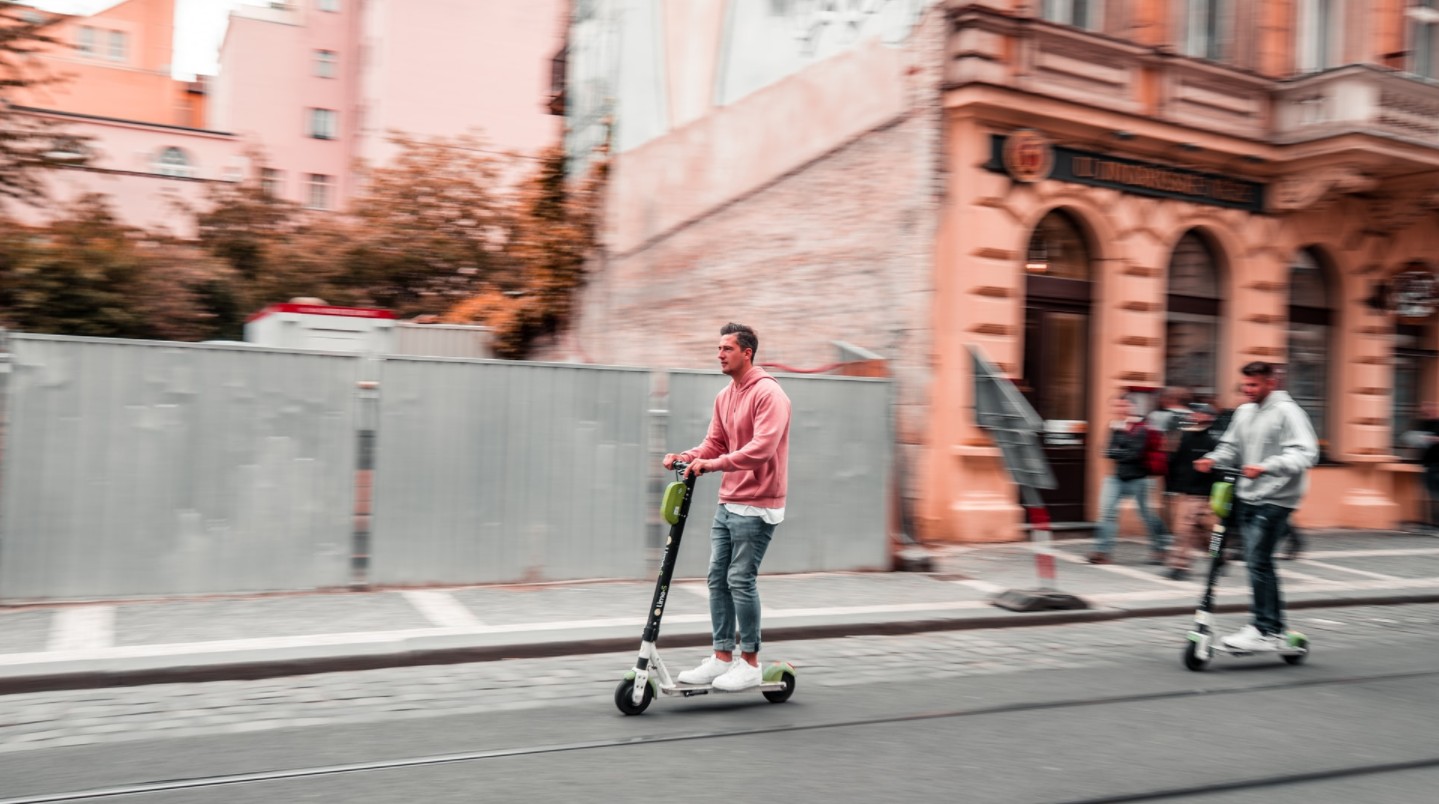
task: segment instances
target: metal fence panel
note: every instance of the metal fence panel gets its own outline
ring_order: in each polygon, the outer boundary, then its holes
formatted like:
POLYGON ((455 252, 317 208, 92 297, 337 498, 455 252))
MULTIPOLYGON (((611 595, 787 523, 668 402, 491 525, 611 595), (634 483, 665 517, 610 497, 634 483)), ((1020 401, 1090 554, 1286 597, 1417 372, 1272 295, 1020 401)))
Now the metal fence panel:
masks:
POLYGON ((12 372, 7 393, 8 424, 0 496, 0 596, 9 601, 317 588, 348 583, 355 459, 355 382, 358 360, 352 357, 198 345, 12 334, 12 372))
MULTIPOLYGON (((890 381, 830 376, 777 375, 792 404, 788 486, 785 520, 777 529, 761 569, 770 573, 888 568, 887 518, 891 464, 890 381)), ((697 446, 705 436, 716 395, 729 379, 717 372, 676 372, 669 374, 669 424, 666 451, 677 452, 697 446)), ((676 572, 683 577, 704 577, 707 568, 709 528, 717 503, 719 479, 706 476, 699 481, 676 572)))
POLYGON ((379 584, 470 583, 642 576, 645 565, 646 444, 649 374, 642 370, 550 364, 389 357, 382 364, 370 579, 379 584))

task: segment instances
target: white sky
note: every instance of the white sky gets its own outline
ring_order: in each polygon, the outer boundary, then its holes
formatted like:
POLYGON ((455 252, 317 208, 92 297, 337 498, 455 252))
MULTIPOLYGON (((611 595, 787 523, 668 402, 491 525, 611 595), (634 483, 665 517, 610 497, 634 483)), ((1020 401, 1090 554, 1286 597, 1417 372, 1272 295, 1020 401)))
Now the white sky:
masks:
MULTIPOLYGON (((228 11, 238 5, 267 5, 269 0, 176 0, 175 47, 172 73, 176 78, 189 79, 198 73, 211 75, 217 71, 217 51, 226 27, 228 11)), ((28 4, 51 11, 70 14, 91 14, 119 4, 122 0, 28 0, 28 4)))

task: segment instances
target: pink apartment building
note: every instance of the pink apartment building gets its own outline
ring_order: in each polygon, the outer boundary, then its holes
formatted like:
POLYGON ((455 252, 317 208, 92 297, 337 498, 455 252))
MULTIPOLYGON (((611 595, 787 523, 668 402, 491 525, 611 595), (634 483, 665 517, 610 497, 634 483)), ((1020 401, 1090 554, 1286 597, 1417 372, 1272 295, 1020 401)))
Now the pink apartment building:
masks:
POLYGON ((90 163, 54 172, 51 203, 41 206, 4 203, 4 212, 25 223, 41 224, 80 193, 104 192, 127 223, 192 236, 190 216, 176 214, 177 205, 203 205, 208 184, 238 180, 257 168, 276 195, 317 210, 344 210, 361 180, 360 164, 381 164, 392 155, 391 131, 427 138, 479 132, 493 150, 531 153, 559 140, 562 118, 548 112, 551 61, 563 42, 567 5, 563 0, 294 0, 236 7, 221 48, 219 75, 191 83, 171 79, 175 0, 123 0, 87 16, 67 16, 51 32, 62 45, 41 59, 50 71, 72 77, 67 83, 4 99, 32 113, 68 122, 71 133, 89 138, 90 163), (263 165, 251 165, 250 152, 263 153, 263 165))
POLYGON ((362 164, 382 164, 395 152, 388 140, 392 132, 424 137, 454 136, 478 131, 495 151, 532 152, 560 139, 561 119, 546 112, 550 60, 564 40, 563 0, 533 0, 521 3, 504 0, 293 0, 234 10, 220 54, 220 70, 212 85, 210 125, 253 141, 263 148, 265 179, 277 195, 315 209, 343 209, 362 181, 362 164))
POLYGON ((201 84, 174 80, 169 74, 174 34, 174 0, 124 0, 85 16, 51 15, 37 8, 32 15, 60 17, 47 32, 58 45, 36 57, 36 68, 63 81, 8 93, 2 100, 37 117, 59 122, 73 139, 57 138, 56 153, 63 159, 83 139, 89 162, 53 171, 47 178, 51 200, 43 204, 4 203, 0 210, 25 224, 43 224, 81 194, 98 193, 108 196, 115 211, 129 224, 182 236, 192 235, 191 218, 178 210, 204 204, 209 184, 238 180, 248 168, 241 143, 234 135, 202 129, 205 95, 201 84))

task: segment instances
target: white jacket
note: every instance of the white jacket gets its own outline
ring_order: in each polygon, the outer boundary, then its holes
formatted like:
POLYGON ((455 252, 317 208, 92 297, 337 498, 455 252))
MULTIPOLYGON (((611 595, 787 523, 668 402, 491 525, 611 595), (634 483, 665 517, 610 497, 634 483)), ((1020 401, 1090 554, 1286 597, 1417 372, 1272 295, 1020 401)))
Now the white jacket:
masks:
POLYGON ((1318 460, 1317 439, 1308 417, 1286 391, 1272 391, 1261 404, 1247 403, 1238 408, 1228 429, 1214 450, 1206 456, 1221 466, 1241 467, 1252 464, 1262 465, 1266 471, 1256 479, 1240 478, 1235 492, 1240 499, 1253 504, 1272 504, 1292 509, 1297 507, 1307 489, 1308 471, 1318 460))

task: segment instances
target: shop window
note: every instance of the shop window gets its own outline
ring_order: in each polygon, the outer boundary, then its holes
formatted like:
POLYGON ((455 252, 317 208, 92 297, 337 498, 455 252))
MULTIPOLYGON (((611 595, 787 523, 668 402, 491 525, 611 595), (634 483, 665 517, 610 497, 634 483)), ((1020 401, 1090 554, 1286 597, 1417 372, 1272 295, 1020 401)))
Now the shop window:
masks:
POLYGON ((1439 362, 1439 353, 1432 348, 1433 341, 1427 326, 1401 323, 1396 327, 1395 336, 1392 404, 1392 445, 1395 453, 1411 460, 1417 460, 1423 451, 1406 441, 1405 434, 1412 429, 1421 416, 1420 408, 1423 403, 1439 401, 1427 397, 1426 390, 1439 362))
POLYGON ((1177 4, 1179 34, 1176 38, 1180 50, 1184 55, 1216 61, 1225 60, 1231 56, 1233 41, 1233 27, 1234 0, 1186 0, 1177 4))
POLYGON ((1297 69, 1300 73, 1321 71, 1339 65, 1343 47, 1342 24, 1343 0, 1299 0, 1297 5, 1296 44, 1297 69))
POLYGON ((1100 30, 1103 23, 1103 0, 1044 0, 1042 4, 1042 17, 1047 20, 1090 30, 1100 30))
POLYGON ((186 177, 193 175, 193 171, 190 160, 185 151, 177 147, 171 146, 162 150, 157 157, 155 167, 157 172, 165 176, 186 177))
POLYGON ((1213 397, 1217 395, 1218 363, 1222 306, 1218 262, 1215 251, 1206 237, 1197 231, 1189 231, 1181 237, 1171 255, 1167 273, 1168 283, 1165 330, 1165 384, 1186 387, 1197 395, 1213 397))
POLYGON ((1072 217, 1060 210, 1047 215, 1035 229, 1031 236, 1028 246, 1025 267, 1029 276, 1045 276, 1063 279, 1090 280, 1089 252, 1086 241, 1072 217))
POLYGON ((1289 298, 1288 365, 1285 379, 1285 388, 1308 415, 1320 441, 1321 459, 1327 458, 1330 424, 1327 407, 1334 319, 1329 286, 1329 276, 1321 255, 1312 248, 1299 251, 1290 267, 1289 298))
POLYGON ((1417 0, 1407 9, 1409 45, 1407 69, 1413 74, 1428 78, 1439 78, 1439 64, 1436 64, 1436 50, 1439 50, 1439 0, 1417 0))

